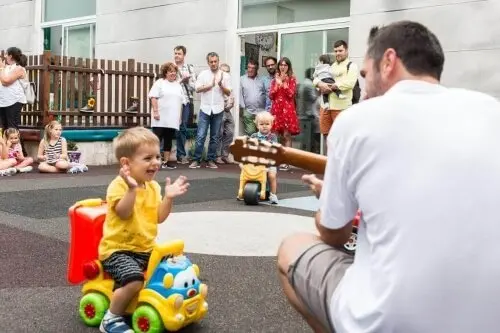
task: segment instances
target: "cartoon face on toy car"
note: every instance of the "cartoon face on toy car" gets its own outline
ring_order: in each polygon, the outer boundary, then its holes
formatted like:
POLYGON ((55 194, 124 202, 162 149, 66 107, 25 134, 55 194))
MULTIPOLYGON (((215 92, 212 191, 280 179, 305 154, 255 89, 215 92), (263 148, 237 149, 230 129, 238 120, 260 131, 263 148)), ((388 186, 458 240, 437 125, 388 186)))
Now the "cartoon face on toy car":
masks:
POLYGON ((176 313, 176 317, 189 319, 194 318, 206 311, 206 305, 205 298, 207 294, 207 289, 206 285, 202 284, 199 279, 199 269, 197 265, 192 264, 188 258, 184 256, 180 256, 172 258, 164 259, 158 266, 149 283, 147 284, 146 289, 150 289, 155 291, 165 299, 174 307, 172 313, 176 313))

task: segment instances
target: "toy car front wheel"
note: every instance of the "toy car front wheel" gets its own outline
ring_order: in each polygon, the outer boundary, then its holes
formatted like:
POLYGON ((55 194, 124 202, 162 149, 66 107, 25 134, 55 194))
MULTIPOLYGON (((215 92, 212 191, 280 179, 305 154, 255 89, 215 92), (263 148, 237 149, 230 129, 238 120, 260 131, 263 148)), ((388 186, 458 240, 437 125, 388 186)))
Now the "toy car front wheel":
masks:
POLYGON ((80 301, 79 308, 79 314, 84 323, 88 326, 98 326, 101 322, 109 306, 109 301, 106 296, 95 292, 84 295, 80 301))
POLYGON ((132 318, 132 324, 134 332, 153 333, 160 333, 164 331, 164 326, 161 318, 157 311, 153 307, 149 305, 140 305, 134 312, 132 318))
POLYGON ((260 184, 251 182, 245 184, 243 195, 244 200, 245 204, 250 205, 258 205, 258 204, 260 200, 260 184))

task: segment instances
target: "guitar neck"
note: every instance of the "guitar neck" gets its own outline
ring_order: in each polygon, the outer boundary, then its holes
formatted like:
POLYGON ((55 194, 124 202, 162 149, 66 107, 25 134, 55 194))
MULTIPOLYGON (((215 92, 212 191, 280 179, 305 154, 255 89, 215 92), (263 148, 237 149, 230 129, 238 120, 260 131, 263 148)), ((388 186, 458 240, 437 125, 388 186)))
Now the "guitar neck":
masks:
POLYGON ((324 174, 327 160, 327 157, 322 155, 309 152, 293 148, 284 147, 284 152, 281 156, 281 160, 285 163, 307 170, 311 171, 317 174, 324 174))

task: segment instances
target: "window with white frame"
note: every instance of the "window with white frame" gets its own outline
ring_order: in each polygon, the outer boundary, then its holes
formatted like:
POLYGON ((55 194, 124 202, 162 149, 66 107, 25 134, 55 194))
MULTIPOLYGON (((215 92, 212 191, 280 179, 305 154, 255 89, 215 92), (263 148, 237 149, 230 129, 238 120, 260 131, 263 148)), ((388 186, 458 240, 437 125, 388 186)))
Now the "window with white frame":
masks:
POLYGON ((44 0, 43 5, 43 10, 42 21, 46 22, 64 20, 95 15, 96 15, 96 0, 44 0))
POLYGON ((245 28, 302 22, 320 20, 324 20, 350 16, 350 0, 239 0, 239 9, 240 15, 238 24, 239 28, 245 28))

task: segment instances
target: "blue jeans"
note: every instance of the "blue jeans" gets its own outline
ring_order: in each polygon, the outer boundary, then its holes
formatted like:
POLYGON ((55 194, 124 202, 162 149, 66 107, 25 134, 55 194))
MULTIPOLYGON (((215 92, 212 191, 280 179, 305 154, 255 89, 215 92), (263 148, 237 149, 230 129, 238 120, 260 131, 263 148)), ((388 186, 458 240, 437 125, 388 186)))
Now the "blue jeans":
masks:
POLYGON ((215 161, 217 156, 216 157, 216 152, 217 146, 219 139, 219 134, 223 116, 223 112, 216 114, 207 115, 200 110, 198 117, 198 124, 195 150, 193 158, 194 161, 200 161, 202 156, 204 146, 209 126, 210 128, 210 136, 208 149, 207 156, 207 161, 215 161))
POLYGON ((181 118, 181 123, 179 129, 176 133, 176 153, 177 161, 187 156, 186 152, 185 147, 187 136, 187 124, 189 119, 190 107, 190 103, 186 103, 188 104, 183 105, 182 109, 181 118))

